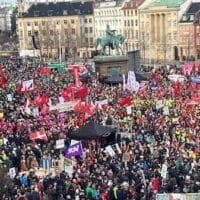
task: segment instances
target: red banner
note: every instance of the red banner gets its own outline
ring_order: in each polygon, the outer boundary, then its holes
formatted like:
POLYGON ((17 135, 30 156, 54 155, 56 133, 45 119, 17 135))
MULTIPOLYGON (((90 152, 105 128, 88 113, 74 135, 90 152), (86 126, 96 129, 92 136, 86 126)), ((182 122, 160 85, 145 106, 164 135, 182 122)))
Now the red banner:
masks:
POLYGON ((74 67, 73 70, 73 74, 75 82, 75 86, 78 87, 80 86, 79 73, 79 68, 78 67, 74 67))

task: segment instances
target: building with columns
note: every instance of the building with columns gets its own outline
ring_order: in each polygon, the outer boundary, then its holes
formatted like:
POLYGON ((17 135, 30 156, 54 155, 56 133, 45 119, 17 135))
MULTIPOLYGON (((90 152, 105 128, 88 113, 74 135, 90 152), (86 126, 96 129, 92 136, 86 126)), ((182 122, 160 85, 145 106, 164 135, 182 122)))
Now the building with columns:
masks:
POLYGON ((147 61, 153 63, 162 63, 166 61, 179 60, 180 58, 180 53, 178 47, 178 25, 181 14, 186 10, 190 4, 191 0, 162 0, 158 1, 153 1, 148 3, 145 7, 143 6, 140 7, 140 44, 141 56, 143 61, 147 61))
POLYGON ((140 45, 139 38, 139 16, 138 7, 146 0, 130 0, 126 2, 125 1, 123 8, 122 6, 123 18, 123 33, 126 39, 125 44, 125 50, 126 52, 130 51, 137 50, 140 48, 139 43, 140 45))

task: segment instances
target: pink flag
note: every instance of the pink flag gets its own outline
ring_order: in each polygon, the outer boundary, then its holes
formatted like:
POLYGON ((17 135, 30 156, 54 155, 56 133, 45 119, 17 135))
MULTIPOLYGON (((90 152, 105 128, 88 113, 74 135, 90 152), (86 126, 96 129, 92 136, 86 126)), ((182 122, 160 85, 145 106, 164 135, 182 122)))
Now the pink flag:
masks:
POLYGON ((183 66, 182 71, 183 69, 183 74, 186 75, 190 75, 192 71, 193 67, 193 65, 188 63, 185 63, 183 66))

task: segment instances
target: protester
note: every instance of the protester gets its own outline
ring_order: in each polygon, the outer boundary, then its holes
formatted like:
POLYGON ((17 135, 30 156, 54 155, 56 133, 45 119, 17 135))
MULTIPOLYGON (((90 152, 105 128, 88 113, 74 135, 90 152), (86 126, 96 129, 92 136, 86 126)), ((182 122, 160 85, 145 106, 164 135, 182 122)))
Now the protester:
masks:
POLYGON ((132 200, 155 199, 156 193, 200 193, 200 161, 199 157, 200 149, 200 125, 200 88, 198 83, 193 83, 191 77, 198 76, 198 72, 191 72, 183 82, 173 82, 167 78, 173 68, 173 73, 182 74, 181 70, 174 67, 168 69, 164 67, 152 71, 150 80, 145 83, 141 83, 138 91, 134 92, 127 89, 123 90, 123 85, 107 85, 100 83, 96 74, 91 73, 91 82, 80 84, 79 89, 73 86, 74 81, 73 73, 48 70, 41 74, 41 67, 22 65, 13 69, 13 65, 4 63, 0 83, 1 88, 0 105, 0 165, 8 169, 15 168, 16 174, 11 178, 14 185, 3 199, 29 199, 41 199, 55 200, 70 199, 81 200, 85 199, 118 200, 132 200), (67 147, 71 143, 68 134, 82 126, 91 119, 101 124, 115 127, 120 136, 118 140, 113 142, 112 148, 116 154, 112 157, 105 149, 105 144, 103 140, 97 145, 95 141, 89 141, 89 147, 84 147, 84 155, 71 158, 74 162, 72 176, 64 170, 54 174, 48 173, 48 166, 58 167, 61 157, 65 155, 63 150, 56 149, 56 141, 63 138, 67 147), (61 112, 49 109, 61 102, 68 102, 73 100, 78 102, 73 110, 61 112), (40 168, 45 168, 45 176, 41 177, 37 174, 40 168), (23 89, 23 81, 32 80, 27 87, 23 89), (105 103, 96 107, 95 102, 101 102, 105 103), (167 166, 166 175, 162 168, 167 166), (86 103, 82 105, 79 100, 86 103), (113 145, 118 142, 118 146, 113 145))

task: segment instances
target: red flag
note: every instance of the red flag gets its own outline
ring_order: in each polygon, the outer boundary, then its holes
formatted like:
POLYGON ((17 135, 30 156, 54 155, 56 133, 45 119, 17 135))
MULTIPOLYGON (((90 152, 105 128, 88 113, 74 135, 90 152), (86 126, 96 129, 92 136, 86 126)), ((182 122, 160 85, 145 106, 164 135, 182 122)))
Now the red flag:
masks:
POLYGON ((51 73, 51 69, 47 67, 42 67, 40 70, 40 74, 43 75, 47 75, 51 73))
POLYGON ((49 98, 47 94, 43 94, 41 98, 42 98, 42 105, 45 104, 47 104, 49 100, 49 98))
POLYGON ((68 101, 72 100, 73 92, 71 87, 68 88, 62 91, 61 95, 64 99, 68 101))
POLYGON ((41 113, 44 115, 46 115, 47 111, 48 113, 48 108, 46 104, 44 104, 42 108, 41 113))
POLYGON ((88 94, 88 87, 86 86, 82 86, 81 89, 80 87, 76 93, 77 98, 83 98, 87 96, 88 94))
POLYGON ((125 98, 120 101, 119 104, 121 107, 124 106, 130 106, 132 103, 132 98, 129 96, 125 98))
POLYGON ((29 134, 30 141, 31 140, 39 139, 43 140, 48 141, 48 138, 47 137, 44 129, 42 129, 40 130, 29 134))
POLYGON ((6 76, 2 76, 1 78, 0 76, 0 86, 2 89, 5 85, 7 81, 5 77, 6 76))
POLYGON ((180 82, 176 82, 173 87, 173 92, 174 96, 179 96, 181 92, 181 86, 180 82))
POLYGON ((0 73, 4 72, 3 71, 3 68, 0 64, 0 73))
POLYGON ((81 101, 77 103, 74 107, 74 112, 80 112, 81 106, 81 101))
POLYGON ((36 107, 40 107, 42 103, 42 100, 40 96, 36 96, 34 100, 34 104, 36 107))
POLYGON ((23 87, 23 82, 21 80, 17 87, 17 93, 20 93, 23 87))
POLYGON ((45 104, 47 104, 49 99, 48 95, 44 94, 41 96, 37 96, 34 101, 34 105, 37 107, 40 107, 44 105, 45 104))

